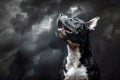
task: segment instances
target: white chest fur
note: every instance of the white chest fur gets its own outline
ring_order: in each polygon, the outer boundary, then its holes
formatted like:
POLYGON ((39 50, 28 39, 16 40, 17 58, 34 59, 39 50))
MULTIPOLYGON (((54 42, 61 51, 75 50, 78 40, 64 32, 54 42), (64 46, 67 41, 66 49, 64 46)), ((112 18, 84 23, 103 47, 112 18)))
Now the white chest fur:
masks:
POLYGON ((67 70, 66 74, 64 71, 65 79, 66 80, 88 80, 87 74, 87 70, 85 66, 81 64, 79 60, 80 60, 81 56, 81 54, 78 46, 74 51, 68 46, 70 45, 67 45, 68 53, 67 58, 67 62, 65 66, 67 70))

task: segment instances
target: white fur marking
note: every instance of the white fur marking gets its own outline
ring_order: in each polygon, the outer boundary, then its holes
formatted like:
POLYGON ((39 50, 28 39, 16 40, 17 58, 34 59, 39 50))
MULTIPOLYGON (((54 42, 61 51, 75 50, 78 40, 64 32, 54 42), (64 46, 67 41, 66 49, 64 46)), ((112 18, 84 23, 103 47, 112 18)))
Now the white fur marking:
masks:
POLYGON ((85 66, 80 63, 79 59, 81 58, 81 54, 79 50, 79 48, 75 48, 77 49, 74 51, 70 49, 69 45, 67 45, 68 53, 67 60, 67 64, 65 66, 67 70, 66 74, 64 71, 65 79, 66 80, 85 80, 83 79, 88 80, 87 74, 87 70, 85 66))

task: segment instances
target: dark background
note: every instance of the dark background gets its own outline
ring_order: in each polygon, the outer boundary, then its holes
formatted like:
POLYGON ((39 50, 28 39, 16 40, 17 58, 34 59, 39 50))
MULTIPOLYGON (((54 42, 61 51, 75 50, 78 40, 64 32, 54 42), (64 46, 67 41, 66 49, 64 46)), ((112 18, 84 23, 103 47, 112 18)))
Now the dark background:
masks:
POLYGON ((101 71, 101 80, 120 80, 120 26, 120 0, 0 0, 0 80, 58 80, 58 71, 63 59, 67 52, 66 51, 66 46, 64 42, 60 39, 56 37, 54 33, 57 27, 56 26, 56 19, 59 13, 63 13, 67 14, 67 13, 72 6, 77 6, 79 7, 80 15, 79 17, 84 20, 87 21, 96 16, 100 16, 101 18, 97 25, 96 30, 91 33, 90 38, 95 58, 98 63, 99 66, 101 71))

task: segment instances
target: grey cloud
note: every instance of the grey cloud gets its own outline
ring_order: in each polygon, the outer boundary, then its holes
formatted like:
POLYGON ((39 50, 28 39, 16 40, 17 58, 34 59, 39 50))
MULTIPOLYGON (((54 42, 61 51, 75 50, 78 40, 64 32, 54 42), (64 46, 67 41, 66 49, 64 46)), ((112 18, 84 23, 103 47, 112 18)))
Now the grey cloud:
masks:
POLYGON ((0 50, 2 58, 0 59, 4 59, 7 55, 7 57, 13 57, 5 62, 1 62, 4 63, 10 63, 10 65, 8 65, 0 64, 1 67, 6 67, 5 69, 10 74, 6 75, 7 73, 2 74, 3 71, 0 70, 0 79, 5 80, 5 77, 9 78, 12 80, 16 79, 19 80, 23 80, 27 79, 32 80, 43 80, 41 79, 48 80, 58 80, 58 70, 66 53, 67 53, 66 48, 64 41, 56 37, 54 33, 56 29, 56 19, 59 13, 63 13, 67 14, 68 10, 74 5, 79 7, 79 11, 82 13, 78 17, 86 21, 96 16, 100 16, 101 18, 95 31, 91 33, 90 40, 91 38, 91 42, 96 59, 100 67, 102 75, 101 74, 102 80, 109 80, 115 78, 119 79, 119 73, 116 73, 116 71, 119 71, 119 67, 120 65, 115 65, 120 63, 119 62, 119 38, 119 18, 119 0, 109 0, 105 1, 101 0, 85 0, 87 1, 81 0, 46 0, 40 1, 42 0, 11 0, 13 1, 5 0, 1 0, 0 3, 0 17, 1 15, 0 24, 0 29, 1 33, 0 38, 0 50), (53 21, 52 22, 51 28, 47 27, 46 29, 42 26, 49 26, 48 24, 42 25, 47 21, 48 17, 51 17, 53 21), (114 73, 114 77, 111 77, 112 73, 114 73), (111 63, 115 64, 111 66, 110 62, 111 63), (35 28, 37 29, 33 29, 33 25, 35 28), (5 76, 1 77, 3 74, 5 76), (114 72, 114 68, 116 68, 115 70, 114 72), (6 53, 6 55, 3 54, 6 53), (15 55, 10 55, 13 54, 15 55))

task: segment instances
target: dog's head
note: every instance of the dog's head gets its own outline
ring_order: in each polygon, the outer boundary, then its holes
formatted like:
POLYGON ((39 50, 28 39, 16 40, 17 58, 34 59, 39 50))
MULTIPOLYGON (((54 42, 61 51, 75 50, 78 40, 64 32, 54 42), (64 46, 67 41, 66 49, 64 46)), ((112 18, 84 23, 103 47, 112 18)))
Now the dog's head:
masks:
POLYGON ((57 21, 58 28, 56 32, 56 35, 60 38, 64 38, 62 39, 68 40, 74 43, 78 43, 79 44, 86 40, 86 39, 88 35, 91 30, 95 30, 95 26, 97 25, 97 21, 101 18, 100 17, 96 17, 92 19, 87 22, 84 21, 76 17, 71 18, 67 18, 69 17, 63 14, 60 14, 57 21))

